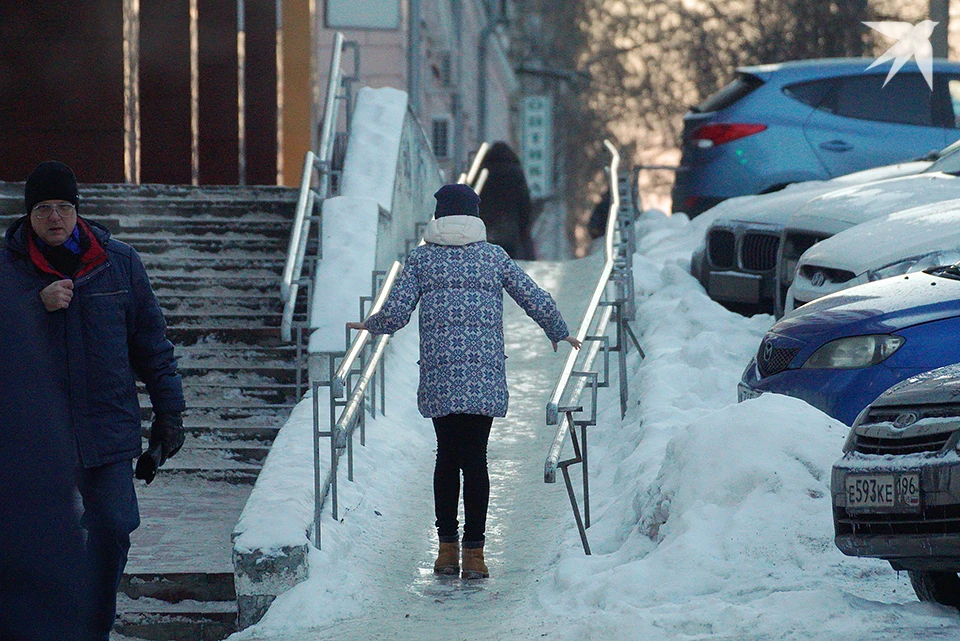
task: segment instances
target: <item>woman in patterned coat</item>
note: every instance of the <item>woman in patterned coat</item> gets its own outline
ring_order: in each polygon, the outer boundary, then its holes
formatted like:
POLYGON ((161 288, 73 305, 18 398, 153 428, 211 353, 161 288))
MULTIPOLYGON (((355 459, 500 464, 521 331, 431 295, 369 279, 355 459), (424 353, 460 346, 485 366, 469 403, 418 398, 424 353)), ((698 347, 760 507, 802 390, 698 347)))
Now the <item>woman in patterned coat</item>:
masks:
POLYGON ((419 302, 420 310, 420 379, 417 405, 422 416, 433 419, 438 445, 434 481, 435 508, 440 550, 434 569, 438 574, 456 574, 460 569, 458 508, 462 470, 464 491, 463 578, 482 578, 490 575, 483 559, 484 532, 489 494, 486 449, 493 418, 506 416, 508 406, 502 315, 503 289, 507 292, 544 331, 556 352, 558 342, 566 341, 578 350, 581 342, 572 337, 551 296, 518 267, 501 247, 486 242, 486 231, 478 212, 479 197, 469 186, 444 185, 435 195, 437 202, 435 217, 427 226, 423 245, 410 252, 404 269, 381 310, 362 323, 347 323, 351 329, 365 329, 374 334, 392 334, 407 324, 419 302))

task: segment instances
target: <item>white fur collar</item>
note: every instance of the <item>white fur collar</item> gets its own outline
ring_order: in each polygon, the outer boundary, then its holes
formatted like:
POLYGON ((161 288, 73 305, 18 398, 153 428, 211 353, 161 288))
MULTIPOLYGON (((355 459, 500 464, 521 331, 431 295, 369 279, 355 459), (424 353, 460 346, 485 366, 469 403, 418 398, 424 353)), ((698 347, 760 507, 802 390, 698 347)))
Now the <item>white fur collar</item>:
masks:
POLYGON ((429 243, 451 246, 460 246, 480 241, 487 240, 485 225, 479 217, 467 215, 450 215, 438 219, 434 219, 429 222, 424 233, 424 240, 429 243))

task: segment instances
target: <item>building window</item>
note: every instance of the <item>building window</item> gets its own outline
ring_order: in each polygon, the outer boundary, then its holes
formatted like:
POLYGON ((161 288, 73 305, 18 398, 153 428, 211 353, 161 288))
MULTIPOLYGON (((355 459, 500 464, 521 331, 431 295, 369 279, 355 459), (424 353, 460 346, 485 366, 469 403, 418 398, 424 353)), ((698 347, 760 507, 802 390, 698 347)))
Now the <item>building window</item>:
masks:
POLYGON ((451 122, 449 118, 434 118, 432 121, 431 142, 435 157, 439 160, 450 159, 450 136, 451 122))

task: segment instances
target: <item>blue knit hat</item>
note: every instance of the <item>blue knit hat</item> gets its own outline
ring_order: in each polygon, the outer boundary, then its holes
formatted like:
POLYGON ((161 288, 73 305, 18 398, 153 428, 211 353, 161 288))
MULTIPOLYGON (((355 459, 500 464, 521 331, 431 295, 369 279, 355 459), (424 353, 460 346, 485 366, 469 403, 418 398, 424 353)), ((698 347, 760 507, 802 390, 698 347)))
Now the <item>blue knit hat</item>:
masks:
POLYGON ((437 219, 451 215, 465 215, 479 217, 479 208, 480 198, 470 186, 463 184, 448 184, 440 188, 434 195, 437 201, 435 215, 437 219))

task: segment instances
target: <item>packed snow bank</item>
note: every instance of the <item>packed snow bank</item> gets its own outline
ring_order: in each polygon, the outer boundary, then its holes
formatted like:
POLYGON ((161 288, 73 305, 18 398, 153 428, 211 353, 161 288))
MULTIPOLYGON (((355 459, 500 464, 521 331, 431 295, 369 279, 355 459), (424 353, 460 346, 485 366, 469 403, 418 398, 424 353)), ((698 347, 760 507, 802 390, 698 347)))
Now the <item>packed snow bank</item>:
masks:
POLYGON ((556 617, 555 639, 848 639, 925 638, 947 629, 954 636, 960 629, 956 611, 917 602, 905 574, 899 576, 880 560, 845 558, 834 546, 829 488, 831 464, 839 457, 846 427, 798 399, 771 395, 736 405, 736 381, 772 320, 771 316, 740 317, 712 302, 686 270, 690 254, 710 221, 647 212, 639 222, 641 241, 634 267, 638 300, 637 331, 648 358, 633 373, 629 386, 637 402, 621 423, 613 394, 608 395, 598 426, 591 434, 593 524, 588 532, 594 556, 583 556, 575 530, 567 531, 564 550, 539 590, 539 618, 556 617))

